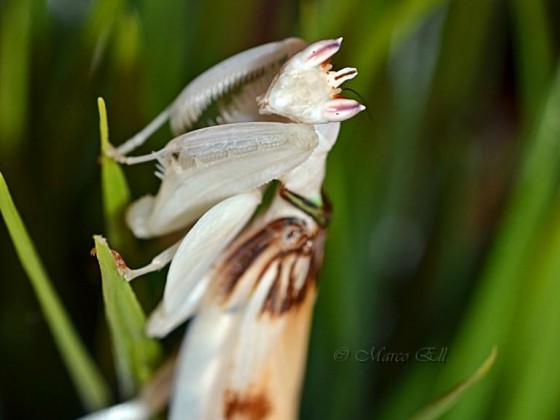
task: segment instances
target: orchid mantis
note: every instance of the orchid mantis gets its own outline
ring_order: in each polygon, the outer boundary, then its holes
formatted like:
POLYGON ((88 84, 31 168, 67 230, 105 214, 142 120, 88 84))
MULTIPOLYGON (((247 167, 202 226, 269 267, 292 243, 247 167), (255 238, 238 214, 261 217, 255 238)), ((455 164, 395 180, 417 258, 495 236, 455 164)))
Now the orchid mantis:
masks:
POLYGON ((156 196, 146 196, 133 203, 127 214, 127 223, 138 238, 149 238, 179 231, 188 231, 183 239, 155 258, 148 266, 136 270, 122 269, 128 280, 170 264, 163 300, 148 321, 147 330, 150 336, 164 336, 189 318, 193 319, 180 352, 170 411, 171 419, 259 418, 294 419, 297 414, 311 315, 317 288, 317 275, 322 262, 324 237, 330 209, 321 192, 327 155, 336 140, 341 122, 359 113, 365 107, 356 101, 339 97, 341 83, 358 75, 353 67, 331 72, 330 58, 340 49, 342 38, 320 41, 307 46, 302 40, 292 38, 246 51, 217 65, 188 85, 172 105, 136 136, 109 154, 118 161, 128 165, 156 160, 162 184, 156 196), (145 141, 167 118, 177 136, 160 151, 144 156, 131 157, 125 156, 145 141), (247 226, 262 198, 263 189, 271 180, 279 180, 279 185, 270 206, 247 226), (201 118, 212 104, 216 105, 219 113, 212 126, 182 134, 201 118))

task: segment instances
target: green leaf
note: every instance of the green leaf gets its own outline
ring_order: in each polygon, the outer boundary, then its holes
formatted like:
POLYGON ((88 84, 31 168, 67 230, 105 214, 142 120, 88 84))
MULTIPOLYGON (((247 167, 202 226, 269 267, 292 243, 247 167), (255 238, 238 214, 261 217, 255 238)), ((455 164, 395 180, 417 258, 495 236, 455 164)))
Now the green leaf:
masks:
POLYGON ((551 208, 549 216, 543 224, 540 233, 541 244, 538 255, 534 260, 530 278, 526 279, 523 290, 522 310, 518 311, 514 320, 515 329, 510 336, 510 346, 505 363, 509 366, 499 390, 508 397, 500 402, 505 414, 503 417, 512 420, 521 420, 529 418, 548 419, 559 418, 560 375, 550 373, 560 371, 560 327, 560 306, 557 301, 560 294, 560 257, 560 201, 557 197, 555 205, 551 208))
POLYGON ((106 315, 111 334, 117 372, 122 392, 124 397, 132 396, 139 387, 147 382, 151 377, 160 360, 161 350, 158 342, 147 337, 144 332, 145 322, 145 316, 129 283, 120 274, 114 258, 120 258, 117 254, 110 250, 105 239, 100 236, 94 236, 96 251, 101 270, 104 302, 106 315))
POLYGON ((83 27, 85 41, 91 44, 102 42, 101 40, 105 37, 108 36, 112 29, 115 22, 119 17, 125 3, 124 0, 101 0, 93 3, 89 16, 83 27))
POLYGON ((547 13, 548 2, 541 0, 526 1, 522 0, 510 0, 509 4, 512 11, 512 21, 514 29, 515 57, 518 68, 518 78, 520 82, 521 97, 523 105, 530 118, 540 104, 553 75, 554 65, 554 52, 552 32, 547 13))
POLYGON ((3 153, 11 152, 21 140, 26 127, 28 115, 28 108, 32 30, 31 19, 33 3, 29 0, 17 0, 15 1, 7 1, 4 5, 0 5, 2 12, 0 16, 0 130, 2 134, 0 138, 0 145, 3 149, 3 153))
POLYGON ((42 310, 59 350, 86 409, 93 410, 107 405, 109 398, 109 391, 105 382, 85 348, 67 315, 59 298, 53 288, 46 272, 14 204, 2 174, 0 172, 0 209, 21 262, 32 284, 42 310))
POLYGON ((403 39, 419 24, 424 21, 429 14, 446 4, 448 0, 407 0, 393 3, 380 16, 375 23, 376 30, 372 31, 368 28, 357 37, 363 40, 354 49, 352 56, 352 64, 359 69, 362 84, 369 85, 377 77, 385 62, 385 58, 395 43, 403 39))
POLYGON ((102 185, 103 207, 107 230, 109 238, 116 248, 121 249, 132 242, 130 232, 125 226, 123 222, 125 209, 130 201, 130 194, 127 182, 121 167, 118 163, 106 156, 106 152, 110 147, 106 107, 103 99, 98 97, 98 106, 100 118, 101 150, 101 169, 102 185))
POLYGON ((469 377, 461 381, 448 391, 415 415, 412 419, 415 420, 430 420, 439 418, 450 410, 459 400, 464 393, 471 387, 479 381, 486 375, 493 365, 496 359, 497 353, 496 347, 494 347, 488 357, 476 371, 469 377))
MULTIPOLYGON (((520 309, 525 310, 525 282, 534 277, 530 266, 541 250, 539 230, 548 228, 543 223, 558 190, 558 174, 560 170, 560 162, 558 158, 560 151, 560 118, 560 66, 533 135, 528 139, 524 156, 524 160, 511 202, 481 280, 453 347, 457 349, 454 359, 442 375, 442 382, 447 382, 450 376, 458 373, 476 357, 481 357, 482 352, 490 345, 496 344, 507 351, 518 344, 516 315, 520 309)), ((467 398, 465 404, 461 404, 461 410, 465 413, 457 418, 478 418, 492 403, 492 390, 496 385, 499 378, 498 372, 505 368, 501 363, 506 358, 502 358, 487 381, 467 398)))

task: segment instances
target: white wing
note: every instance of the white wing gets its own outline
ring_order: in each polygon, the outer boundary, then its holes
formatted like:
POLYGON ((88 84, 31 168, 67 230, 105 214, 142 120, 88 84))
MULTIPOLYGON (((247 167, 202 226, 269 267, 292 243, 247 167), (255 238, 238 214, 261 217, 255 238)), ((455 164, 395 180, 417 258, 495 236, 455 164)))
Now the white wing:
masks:
POLYGON ((162 184, 156 197, 146 196, 131 205, 127 215, 127 222, 137 237, 146 238, 161 235, 182 229, 192 223, 213 205, 233 195, 250 191, 280 177, 306 160, 311 154, 318 143, 317 135, 311 126, 300 124, 268 123, 260 122, 231 124, 203 129, 188 133, 173 140, 164 149, 151 156, 160 160, 162 184))
POLYGON ((323 232, 314 224, 299 218, 284 218, 275 220, 256 230, 251 230, 235 242, 215 270, 215 276, 202 304, 188 331, 180 353, 170 413, 170 419, 202 418, 226 419, 243 418, 294 419, 297 415, 302 376, 304 370, 311 315, 316 293, 317 272, 322 260, 323 244, 323 232))
POLYGON ((162 337, 192 315, 208 286, 207 277, 211 267, 222 252, 244 227, 261 200, 260 190, 249 193, 241 194, 230 198, 219 203, 202 216, 182 241, 171 264, 167 279, 163 301, 150 317, 147 326, 148 335, 162 337))

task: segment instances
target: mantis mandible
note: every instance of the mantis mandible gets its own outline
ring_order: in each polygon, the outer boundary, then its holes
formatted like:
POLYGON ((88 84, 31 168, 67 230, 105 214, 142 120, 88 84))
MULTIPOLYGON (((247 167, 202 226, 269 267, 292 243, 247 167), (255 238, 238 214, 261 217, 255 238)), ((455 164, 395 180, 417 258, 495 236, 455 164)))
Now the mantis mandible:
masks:
POLYGON ((164 336, 189 318, 194 318, 180 352, 170 412, 170 418, 266 418, 291 419, 296 417, 312 310, 317 290, 317 275, 322 262, 324 237, 331 209, 321 193, 327 156, 337 138, 340 122, 350 118, 366 108, 356 101, 339 97, 341 83, 358 75, 354 67, 332 72, 329 60, 340 49, 342 38, 323 40, 307 46, 301 39, 290 39, 257 47, 226 60, 191 82, 168 108, 136 136, 109 154, 118 161, 127 164, 157 161, 161 186, 156 196, 146 196, 133 203, 127 214, 127 223, 137 237, 148 238, 186 230, 194 223, 182 240, 160 254, 147 266, 136 270, 122 269, 128 280, 170 264, 163 300, 148 320, 147 331, 150 336, 164 336), (160 151, 144 156, 125 156, 140 145, 168 118, 176 137, 160 151), (264 186, 272 180, 279 180, 279 185, 271 204, 260 217, 247 224, 261 201, 264 186), (217 105, 219 114, 212 126, 185 133, 212 104, 217 105), (235 92, 231 100, 224 99, 228 92, 235 92))

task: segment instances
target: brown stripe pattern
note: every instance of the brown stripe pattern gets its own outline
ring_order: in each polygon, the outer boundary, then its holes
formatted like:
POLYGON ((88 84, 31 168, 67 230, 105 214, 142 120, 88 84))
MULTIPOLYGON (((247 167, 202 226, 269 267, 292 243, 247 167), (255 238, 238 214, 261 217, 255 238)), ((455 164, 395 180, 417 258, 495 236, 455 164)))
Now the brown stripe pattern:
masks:
POLYGON ((241 283, 247 281, 252 282, 251 287, 253 292, 268 270, 274 270, 275 277, 262 307, 261 314, 277 316, 297 307, 305 298, 310 288, 315 285, 318 273, 322 263, 325 231, 315 223, 308 223, 301 218, 292 217, 277 219, 272 221, 256 232, 238 242, 221 262, 216 271, 218 282, 218 297, 227 305, 241 283))

